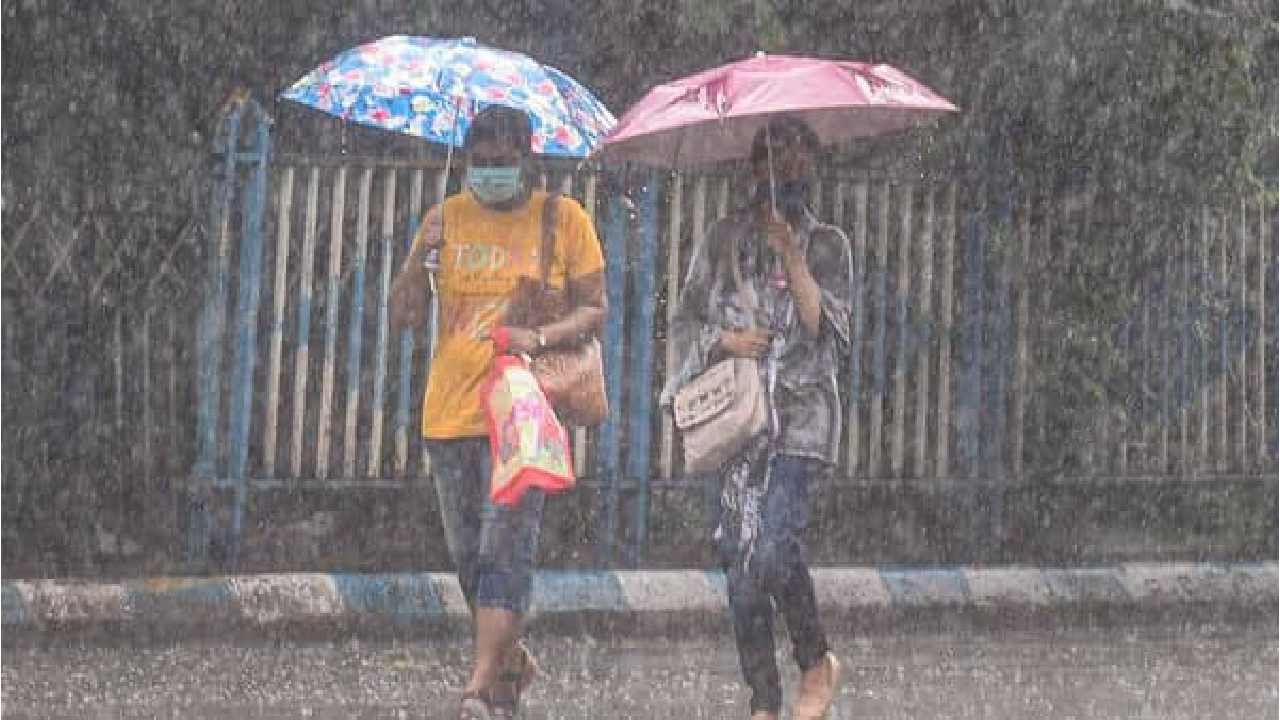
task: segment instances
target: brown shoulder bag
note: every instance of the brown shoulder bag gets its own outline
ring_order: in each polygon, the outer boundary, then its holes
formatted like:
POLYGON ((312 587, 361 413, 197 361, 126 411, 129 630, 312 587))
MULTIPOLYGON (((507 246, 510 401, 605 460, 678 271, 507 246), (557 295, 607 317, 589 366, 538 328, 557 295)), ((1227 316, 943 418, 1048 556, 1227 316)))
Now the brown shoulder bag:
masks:
MULTIPOLYGON (((599 424, 608 417, 609 409, 605 387, 600 342, 594 335, 581 337, 576 343, 545 348, 531 358, 530 368, 563 423, 585 426, 599 424)), ((539 273, 537 278, 521 278, 511 302, 505 320, 508 325, 518 327, 537 327, 558 320, 570 311, 567 282, 565 291, 555 291, 547 282, 555 247, 555 232, 557 221, 558 194, 552 193, 545 201, 542 219, 541 246, 539 253, 539 273)))

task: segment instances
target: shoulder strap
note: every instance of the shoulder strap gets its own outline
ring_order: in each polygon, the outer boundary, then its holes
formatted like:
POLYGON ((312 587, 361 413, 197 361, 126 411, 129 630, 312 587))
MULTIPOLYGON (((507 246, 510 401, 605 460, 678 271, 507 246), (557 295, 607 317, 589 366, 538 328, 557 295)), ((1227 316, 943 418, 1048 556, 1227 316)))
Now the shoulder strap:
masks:
POLYGON ((551 192, 546 198, 542 213, 541 246, 539 257, 539 277, 542 285, 546 286, 554 252, 555 240, 555 232, 557 224, 559 192, 551 192))

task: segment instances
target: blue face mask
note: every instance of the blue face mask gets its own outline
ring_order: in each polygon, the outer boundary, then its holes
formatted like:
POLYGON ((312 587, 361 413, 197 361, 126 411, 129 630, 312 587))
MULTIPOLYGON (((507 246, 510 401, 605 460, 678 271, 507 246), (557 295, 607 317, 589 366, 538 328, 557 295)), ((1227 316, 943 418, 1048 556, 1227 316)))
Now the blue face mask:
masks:
POLYGON ((483 167, 470 166, 467 170, 466 181, 467 186, 479 202, 486 205, 495 205, 514 200, 522 191, 521 168, 518 164, 513 166, 483 167))

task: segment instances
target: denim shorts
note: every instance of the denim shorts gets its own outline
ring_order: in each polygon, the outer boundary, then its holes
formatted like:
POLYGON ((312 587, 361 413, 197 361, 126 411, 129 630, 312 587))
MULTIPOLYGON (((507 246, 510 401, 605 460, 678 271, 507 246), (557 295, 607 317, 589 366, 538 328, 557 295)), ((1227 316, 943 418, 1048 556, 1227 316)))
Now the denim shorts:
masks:
POLYGON ((504 609, 521 614, 527 611, 531 593, 533 564, 536 557, 544 500, 542 490, 529 489, 515 506, 494 505, 489 499, 491 456, 487 437, 440 440, 426 439, 426 445, 438 498, 448 550, 457 570, 462 591, 473 611, 479 607, 504 609))

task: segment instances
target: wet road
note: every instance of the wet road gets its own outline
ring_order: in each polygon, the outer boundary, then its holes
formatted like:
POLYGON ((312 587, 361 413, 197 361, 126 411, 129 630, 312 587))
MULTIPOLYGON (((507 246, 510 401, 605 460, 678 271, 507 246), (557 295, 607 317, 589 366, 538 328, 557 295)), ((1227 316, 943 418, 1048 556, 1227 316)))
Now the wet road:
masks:
MULTIPOLYGON (((1146 627, 1141 629, 1078 629, 832 638, 846 666, 846 680, 833 718, 929 719, 1052 718, 1248 719, 1277 717, 1277 634, 1274 622, 1227 628, 1146 627)), ((467 651, 461 643, 436 641, 402 643, 350 641, 332 644, 238 645, 190 645, 134 649, 91 647, 46 650, 6 649, 2 663, 4 718, 452 718, 467 651)), ((539 637, 531 642, 548 672, 530 693, 523 717, 530 719, 662 718, 666 720, 747 718, 746 694, 738 678, 736 658, 730 642, 539 637)), ((786 668, 786 685, 793 686, 796 671, 786 668)))

